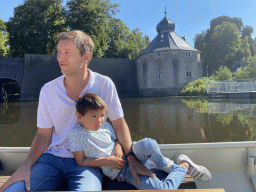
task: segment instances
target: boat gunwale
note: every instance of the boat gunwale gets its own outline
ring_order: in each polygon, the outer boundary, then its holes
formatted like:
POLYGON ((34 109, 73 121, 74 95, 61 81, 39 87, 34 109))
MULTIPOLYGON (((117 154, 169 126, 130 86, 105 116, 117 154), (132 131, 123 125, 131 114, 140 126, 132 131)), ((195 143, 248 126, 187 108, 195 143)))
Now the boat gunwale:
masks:
MULTIPOLYGON (((241 142, 223 142, 205 143, 193 143, 175 144, 159 144, 161 150, 179 150, 198 149, 212 149, 217 148, 215 149, 226 148, 243 148, 256 147, 256 141, 245 141, 241 142)), ((0 147, 0 152, 11 153, 16 153, 29 152, 30 148, 31 147, 0 147)))

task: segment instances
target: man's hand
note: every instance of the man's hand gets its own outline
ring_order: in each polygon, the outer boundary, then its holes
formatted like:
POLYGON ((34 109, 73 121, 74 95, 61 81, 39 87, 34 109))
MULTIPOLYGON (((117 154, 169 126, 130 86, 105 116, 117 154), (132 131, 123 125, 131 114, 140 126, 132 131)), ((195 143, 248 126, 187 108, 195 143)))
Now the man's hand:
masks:
POLYGON ((28 168, 24 166, 20 166, 14 174, 1 186, 0 190, 1 192, 3 191, 13 184, 19 181, 25 181, 26 190, 29 191, 30 191, 30 177, 31 173, 30 168, 28 168))
POLYGON ((113 156, 123 159, 124 157, 124 153, 121 145, 119 141, 117 139, 116 144, 116 145, 112 153, 113 156))
POLYGON ((108 163, 107 162, 108 166, 109 166, 117 170, 121 170, 123 166, 124 166, 126 161, 120 158, 113 156, 108 156, 110 157, 106 157, 106 161, 107 159, 108 163))
POLYGON ((129 165, 130 170, 132 175, 133 175, 134 178, 137 183, 140 183, 140 179, 139 179, 138 175, 142 175, 152 177, 157 178, 155 174, 148 169, 148 168, 141 164, 141 163, 136 157, 131 155, 127 157, 129 165))

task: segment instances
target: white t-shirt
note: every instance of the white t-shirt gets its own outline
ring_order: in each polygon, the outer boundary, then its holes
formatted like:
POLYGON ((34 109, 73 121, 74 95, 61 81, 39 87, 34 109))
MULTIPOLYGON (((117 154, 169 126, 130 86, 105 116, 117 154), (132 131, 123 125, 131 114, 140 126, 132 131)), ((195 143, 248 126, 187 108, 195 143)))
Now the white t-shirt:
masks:
MULTIPOLYGON (((48 83, 43 86, 40 92, 38 108, 37 117, 37 127, 42 128, 50 128, 54 127, 52 137, 52 141, 48 148, 46 152, 57 156, 64 157, 68 157, 72 158, 74 157, 70 149, 68 141, 68 135, 71 129, 73 129, 78 123, 76 116, 76 111, 75 106, 76 102, 71 99, 67 94, 64 84, 64 74, 58 78, 48 83)), ((108 110, 106 116, 112 121, 120 118, 124 116, 120 101, 114 84, 112 80, 108 77, 89 70, 90 74, 90 78, 88 84, 84 89, 81 94, 82 95, 89 92, 92 92, 100 96, 108 106, 108 110)))
MULTIPOLYGON (((72 152, 77 151, 84 151, 84 156, 87 158, 102 158, 111 156, 116 144, 115 141, 117 138, 115 133, 111 125, 107 122, 105 122, 100 128, 98 131, 87 130, 83 128, 83 127, 79 125, 75 127, 70 132, 68 138, 69 138, 70 148, 72 152)), ((109 166, 101 166, 101 168, 104 174, 108 176, 109 178, 114 179, 116 178, 120 171, 113 168, 109 166)))

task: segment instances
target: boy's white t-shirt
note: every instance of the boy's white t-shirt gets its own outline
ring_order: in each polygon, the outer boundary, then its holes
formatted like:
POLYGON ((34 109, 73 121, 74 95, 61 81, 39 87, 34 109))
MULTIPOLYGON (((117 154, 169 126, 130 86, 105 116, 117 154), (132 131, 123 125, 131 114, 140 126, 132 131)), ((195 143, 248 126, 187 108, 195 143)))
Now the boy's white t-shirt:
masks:
MULTIPOLYGON (((68 141, 68 135, 71 129, 72 129, 79 124, 76 117, 75 101, 68 97, 64 84, 64 74, 58 78, 48 83, 43 86, 40 92, 38 108, 37 115, 37 127, 42 128, 53 128, 52 141, 51 143, 45 152, 58 156, 63 157, 67 157, 72 158, 74 157, 70 149, 68 141)), ((90 73, 90 78, 88 83, 84 90, 80 93, 82 95, 91 91, 101 97, 108 106, 108 110, 106 116, 112 121, 120 118, 124 116, 120 101, 114 84, 112 80, 109 77, 101 75, 88 69, 90 73)))
MULTIPOLYGON (((111 156, 116 145, 115 141, 117 138, 115 133, 111 125, 107 122, 105 122, 100 128, 98 131, 87 130, 80 125, 77 126, 72 129, 69 134, 68 139, 69 137, 70 148, 72 152, 77 151, 83 151, 86 158, 102 158, 111 156)), ((109 166, 101 166, 103 173, 113 180, 114 179, 116 178, 120 171, 113 168, 109 166)))

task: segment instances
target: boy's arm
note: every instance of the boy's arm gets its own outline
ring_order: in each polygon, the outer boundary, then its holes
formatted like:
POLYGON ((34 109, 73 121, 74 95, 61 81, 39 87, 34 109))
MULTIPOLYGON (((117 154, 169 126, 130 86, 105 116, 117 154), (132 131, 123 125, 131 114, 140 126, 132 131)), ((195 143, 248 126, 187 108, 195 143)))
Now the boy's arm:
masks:
POLYGON ((19 181, 25 181, 26 189, 28 191, 30 191, 30 180, 31 168, 33 165, 38 159, 45 151, 50 144, 51 143, 52 131, 53 128, 48 129, 38 128, 37 134, 33 140, 29 154, 27 158, 23 163, 11 177, 1 186, 0 191, 3 191, 11 185, 19 181))
MULTIPOLYGON (((131 151, 132 141, 130 132, 127 124, 124 118, 125 117, 123 117, 116 120, 112 121, 113 126, 116 133, 117 137, 121 144, 125 153, 126 154, 127 154, 131 151)), ((151 172, 148 168, 141 164, 141 163, 136 157, 131 155, 127 157, 131 173, 138 184, 139 182, 140 184, 140 180, 138 176, 139 174, 151 177, 156 177, 154 173, 151 172)))
POLYGON ((78 165, 80 166, 97 167, 105 166, 109 166, 115 169, 120 170, 125 164, 125 160, 122 159, 114 156, 111 156, 103 158, 86 158, 83 151, 76 151, 72 152, 75 158, 78 165))
POLYGON ((124 155, 121 143, 117 140, 115 141, 116 143, 116 145, 112 153, 113 156, 123 159, 124 157, 124 155))

